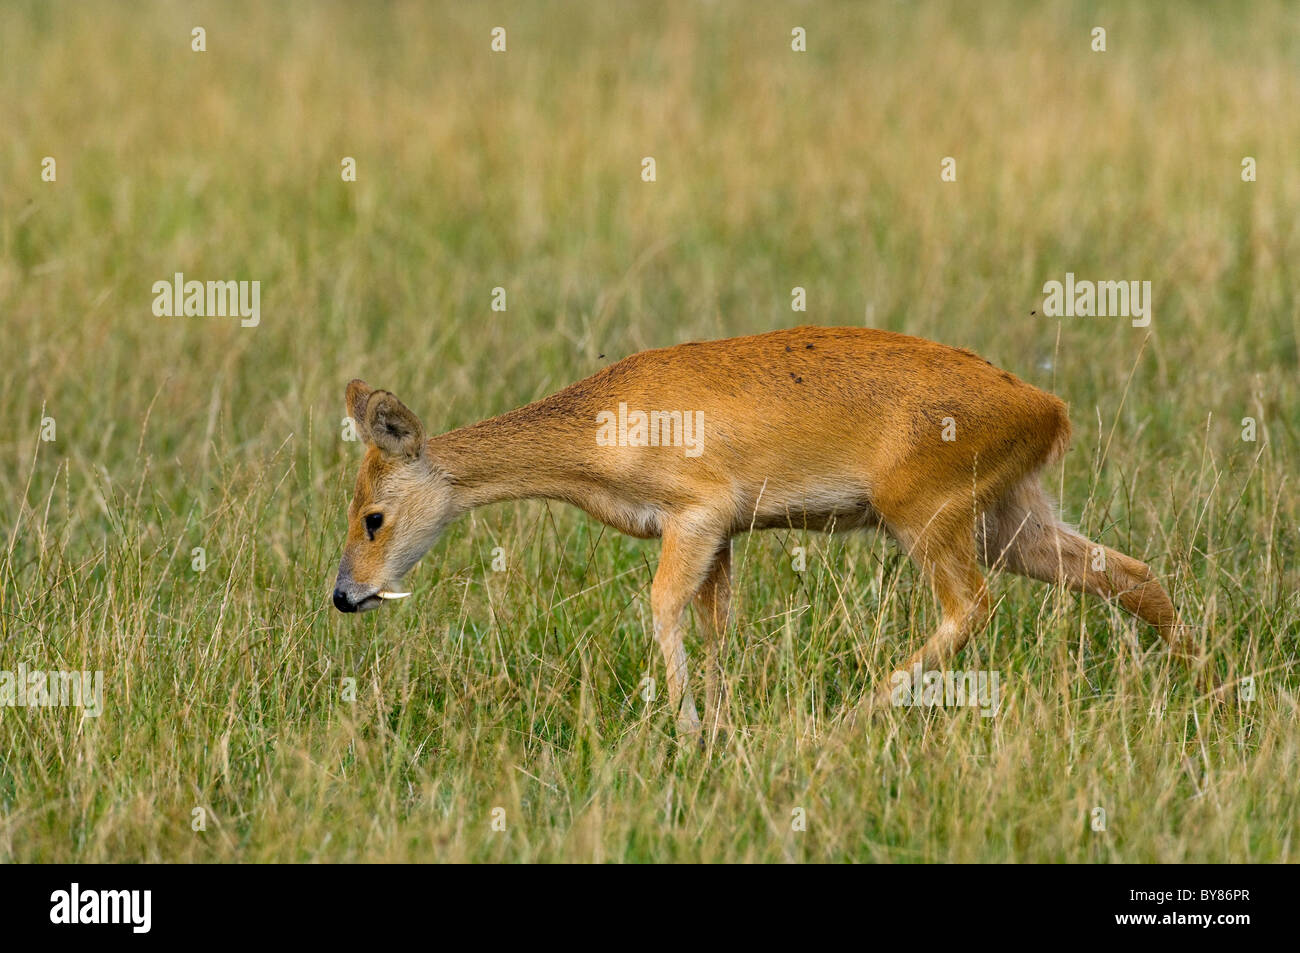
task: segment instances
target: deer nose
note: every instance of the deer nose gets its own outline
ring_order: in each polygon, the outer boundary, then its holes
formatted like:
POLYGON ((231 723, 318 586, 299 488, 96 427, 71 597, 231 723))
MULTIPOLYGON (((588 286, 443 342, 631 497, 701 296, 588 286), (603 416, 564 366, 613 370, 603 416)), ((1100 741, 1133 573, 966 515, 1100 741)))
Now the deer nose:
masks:
POLYGON ((351 602, 345 592, 341 588, 336 588, 333 593, 333 604, 338 611, 346 613, 352 613, 357 611, 356 605, 351 602))

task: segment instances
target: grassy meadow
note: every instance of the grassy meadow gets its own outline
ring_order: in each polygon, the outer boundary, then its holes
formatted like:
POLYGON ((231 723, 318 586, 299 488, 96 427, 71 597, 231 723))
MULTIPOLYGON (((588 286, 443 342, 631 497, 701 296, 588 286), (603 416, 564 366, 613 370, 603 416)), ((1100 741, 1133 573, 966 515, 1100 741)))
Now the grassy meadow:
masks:
POLYGON ((1300 20, 1288 5, 763 3, 28 3, 0 5, 0 323, 8 365, 1 379, 0 670, 103 670, 103 709, 0 707, 0 861, 790 861, 1282 862, 1300 860, 1300 569, 1300 228, 1300 20), (361 446, 342 438, 344 384, 353 376, 396 392, 435 433, 516 407, 641 349, 804 324, 879 326, 967 347, 1069 402, 1074 448, 1045 478, 1084 533, 1152 563, 1226 679, 1251 687, 1223 708, 1200 696, 1146 628, 1111 606, 1007 575, 995 581, 995 619, 955 664, 1001 673, 1002 706, 990 719, 969 708, 897 709, 836 739, 829 726, 936 624, 937 610, 917 569, 883 536, 768 532, 736 540, 736 630, 725 653, 737 736, 708 754, 676 744, 671 713, 642 699, 642 679, 664 675, 650 627, 649 590, 659 543, 625 538, 558 503, 499 504, 460 520, 408 579, 415 597, 359 617, 329 605, 361 446), (1065 277, 1152 281, 1153 321, 1144 329, 1121 317, 1044 317, 1043 284, 1065 277), (154 282, 185 278, 260 281, 260 319, 155 316, 154 282), (793 287, 806 288, 807 312, 791 311, 793 287), (1092 27, 1106 27, 1106 52, 1092 51, 1092 27))

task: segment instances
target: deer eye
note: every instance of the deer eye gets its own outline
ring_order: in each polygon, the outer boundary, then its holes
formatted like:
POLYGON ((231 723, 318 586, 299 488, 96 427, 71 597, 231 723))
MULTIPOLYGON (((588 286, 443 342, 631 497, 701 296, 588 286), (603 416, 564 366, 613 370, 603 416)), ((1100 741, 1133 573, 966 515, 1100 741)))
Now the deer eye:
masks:
POLYGON ((382 526, 383 520, 383 514, 376 512, 367 515, 364 519, 365 528, 369 539, 373 540, 375 532, 382 526))

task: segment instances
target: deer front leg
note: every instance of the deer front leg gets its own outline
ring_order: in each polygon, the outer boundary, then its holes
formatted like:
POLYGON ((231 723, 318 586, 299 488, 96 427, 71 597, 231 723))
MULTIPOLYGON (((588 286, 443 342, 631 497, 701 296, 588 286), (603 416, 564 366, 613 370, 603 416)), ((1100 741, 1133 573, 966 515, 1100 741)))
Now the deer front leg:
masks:
POLYGON ((720 659, 730 621, 731 587, 730 569, 731 561, 731 544, 729 538, 717 552, 712 565, 694 601, 694 606, 698 624, 706 643, 705 698, 704 723, 707 739, 711 743, 725 736, 730 727, 728 713, 726 689, 720 659))
POLYGON ((682 616, 687 605, 699 590, 711 567, 719 547, 719 534, 702 531, 697 525, 676 521, 664 527, 661 559, 652 584, 651 599, 654 633, 665 659, 670 704, 677 717, 679 731, 697 735, 701 727, 695 703, 688 684, 688 664, 683 642, 682 616))

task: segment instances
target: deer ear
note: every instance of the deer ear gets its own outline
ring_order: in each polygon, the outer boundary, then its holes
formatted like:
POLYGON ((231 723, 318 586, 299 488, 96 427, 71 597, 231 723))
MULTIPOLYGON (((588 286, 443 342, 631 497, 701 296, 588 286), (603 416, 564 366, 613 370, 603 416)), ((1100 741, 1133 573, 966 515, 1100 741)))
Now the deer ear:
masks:
POLYGON ((372 442, 366 423, 366 410, 368 401, 373 391, 365 382, 359 379, 353 379, 347 385, 345 395, 345 405, 348 416, 352 418, 358 436, 368 445, 372 442))
POLYGON ((373 392, 368 399, 365 412, 365 427, 371 444, 387 455, 412 459, 418 457, 425 445, 424 428, 416 415, 391 393, 383 390, 373 392))

